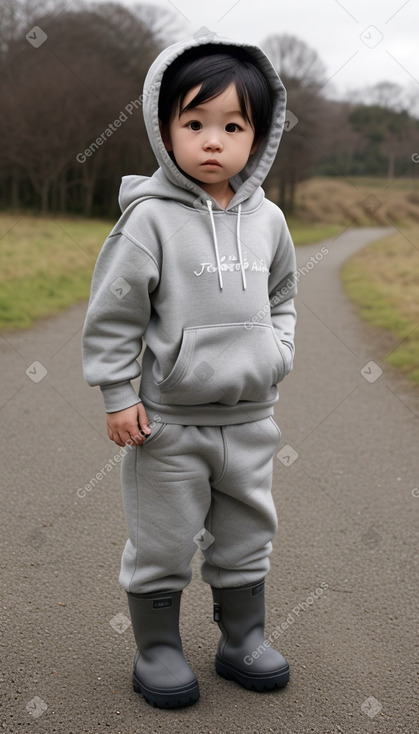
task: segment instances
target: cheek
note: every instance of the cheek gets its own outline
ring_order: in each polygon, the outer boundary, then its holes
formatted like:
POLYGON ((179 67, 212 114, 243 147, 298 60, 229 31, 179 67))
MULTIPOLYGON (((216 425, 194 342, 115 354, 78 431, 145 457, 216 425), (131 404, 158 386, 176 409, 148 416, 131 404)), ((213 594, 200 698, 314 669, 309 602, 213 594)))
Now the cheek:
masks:
POLYGON ((177 135, 174 141, 174 152, 180 157, 186 158, 194 153, 195 147, 193 143, 188 136, 177 135))

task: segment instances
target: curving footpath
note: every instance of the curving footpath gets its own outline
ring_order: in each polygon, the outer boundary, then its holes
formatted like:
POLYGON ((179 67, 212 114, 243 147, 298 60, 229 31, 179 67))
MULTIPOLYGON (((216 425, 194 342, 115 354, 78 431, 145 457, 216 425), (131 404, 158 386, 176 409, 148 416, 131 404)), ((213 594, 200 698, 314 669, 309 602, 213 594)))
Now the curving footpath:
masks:
POLYGON ((2 731, 15 733, 124 734, 166 732, 200 734, 309 734, 415 734, 419 729, 417 689, 417 521, 419 510, 418 394, 382 362, 387 348, 373 330, 361 323, 342 291, 338 275, 342 262, 358 249, 387 232, 381 229, 347 230, 332 241, 298 249, 299 280, 297 354, 294 371, 281 386, 276 418, 284 434, 275 467, 274 491, 279 523, 267 584, 267 635, 291 663, 291 682, 285 690, 263 694, 249 692, 215 675, 213 662, 219 631, 212 619, 211 591, 199 579, 199 551, 194 558, 195 577, 182 596, 181 624, 185 653, 199 680, 202 698, 193 708, 174 711, 153 710, 131 689, 131 670, 134 648, 125 595, 118 585, 119 563, 126 533, 118 480, 120 450, 107 440, 100 394, 83 383, 80 362, 80 334, 86 304, 78 305, 57 318, 45 320, 30 331, 0 337, 1 382, 0 395, 2 530, 2 731))

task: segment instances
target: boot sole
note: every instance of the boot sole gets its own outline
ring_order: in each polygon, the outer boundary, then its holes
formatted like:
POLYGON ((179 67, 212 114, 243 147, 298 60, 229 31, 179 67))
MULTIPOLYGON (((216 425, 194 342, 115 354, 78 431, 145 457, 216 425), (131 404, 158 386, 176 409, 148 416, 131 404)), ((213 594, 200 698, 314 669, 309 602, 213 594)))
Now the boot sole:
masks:
POLYGON ((200 695, 199 685, 196 680, 185 686, 168 690, 149 687, 140 680, 134 670, 133 677, 133 690, 137 693, 142 694, 147 703, 153 707, 162 708, 177 708, 190 706, 198 700, 200 695))
POLYGON ((290 673, 289 665, 285 666, 281 669, 272 672, 268 674, 250 675, 234 665, 223 660, 217 655, 215 659, 215 666, 217 674, 228 680, 232 680, 240 684, 244 688, 258 692, 268 691, 285 687, 289 681, 290 673))

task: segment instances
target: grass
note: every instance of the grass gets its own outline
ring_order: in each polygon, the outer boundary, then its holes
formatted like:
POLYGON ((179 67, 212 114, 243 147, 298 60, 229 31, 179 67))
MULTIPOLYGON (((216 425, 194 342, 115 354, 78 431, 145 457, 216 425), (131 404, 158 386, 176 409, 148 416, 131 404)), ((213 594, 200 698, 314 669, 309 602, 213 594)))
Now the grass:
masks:
MULTIPOLYGON (((287 221, 296 245, 316 242, 333 237, 350 222, 360 225, 391 224, 391 212, 396 212, 403 225, 399 233, 369 245, 344 265, 342 275, 347 293, 358 307, 362 318, 394 335, 395 347, 385 360, 404 371, 419 386, 419 212, 419 194, 413 190, 414 182, 403 180, 389 186, 387 181, 370 179, 362 180, 315 179, 303 183, 297 192, 298 216, 287 221)), ((88 298, 93 267, 102 244, 112 227, 113 222, 72 217, 46 217, 2 213, 0 217, 0 331, 29 327, 39 318, 55 314, 76 302, 88 298)))
POLYGON ((335 224, 313 224, 301 222, 295 218, 288 218, 287 221, 294 243, 297 246, 307 244, 313 244, 333 237, 342 231, 342 226, 335 224))
POLYGON ((111 223, 93 220, 1 214, 0 222, 0 330, 30 327, 36 319, 56 313, 74 303, 88 297, 92 272, 96 257, 102 243, 111 229, 111 223))
POLYGON ((419 228, 412 226, 386 238, 372 243, 346 262, 342 270, 342 277, 346 292, 360 310, 360 314, 366 321, 392 334, 394 338, 394 349, 385 357, 386 362, 401 369, 415 385, 419 384, 419 228))
POLYGON ((330 224, 361 226, 403 226, 419 223, 419 189, 417 179, 401 179, 390 182, 386 179, 360 178, 316 178, 305 181, 298 186, 296 197, 296 215, 299 221, 322 224, 326 221, 330 224))
POLYGON ((418 179, 402 177, 390 181, 388 178, 374 177, 347 176, 345 180, 352 186, 359 188, 378 189, 382 191, 385 190, 410 192, 418 189, 418 179))
MULTIPOLYGON (((55 314, 74 303, 88 298, 93 268, 101 246, 112 227, 112 222, 65 217, 52 217, 0 214, 0 330, 28 328, 39 318, 55 314)), ((336 225, 324 226, 304 224, 293 222, 292 233, 298 244, 318 241, 332 236, 340 229, 336 225)))

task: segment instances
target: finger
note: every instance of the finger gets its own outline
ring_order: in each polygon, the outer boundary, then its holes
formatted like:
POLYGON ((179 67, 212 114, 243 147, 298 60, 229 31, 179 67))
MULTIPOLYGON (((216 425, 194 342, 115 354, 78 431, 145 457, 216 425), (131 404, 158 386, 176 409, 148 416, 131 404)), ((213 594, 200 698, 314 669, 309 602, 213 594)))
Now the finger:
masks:
POLYGON ((141 444, 143 440, 143 437, 139 428, 138 424, 132 424, 125 429, 127 431, 121 432, 121 436, 124 440, 126 444, 131 445, 129 444, 137 445, 141 444))
POLYGON ((144 437, 137 432, 137 433, 130 435, 126 442, 125 441, 125 445, 140 445, 144 442, 144 437))
POLYGON ((124 441, 120 438, 118 433, 114 433, 112 438, 111 439, 115 444, 121 447, 124 447, 125 445, 124 441))
POLYGON ((135 443, 133 436, 138 433, 138 428, 137 430, 133 425, 132 430, 132 435, 129 429, 123 428, 116 429, 113 434, 113 439, 116 444, 121 447, 125 447, 127 445, 134 445, 135 443))
POLYGON ((149 420, 145 409, 143 405, 139 403, 138 410, 138 422, 141 434, 146 437, 151 433, 151 429, 149 424, 149 420))
POLYGON ((128 445, 141 446, 144 442, 147 437, 144 431, 141 430, 138 425, 136 426, 132 425, 130 430, 127 430, 127 433, 121 433, 121 437, 124 441, 124 445, 128 445))

